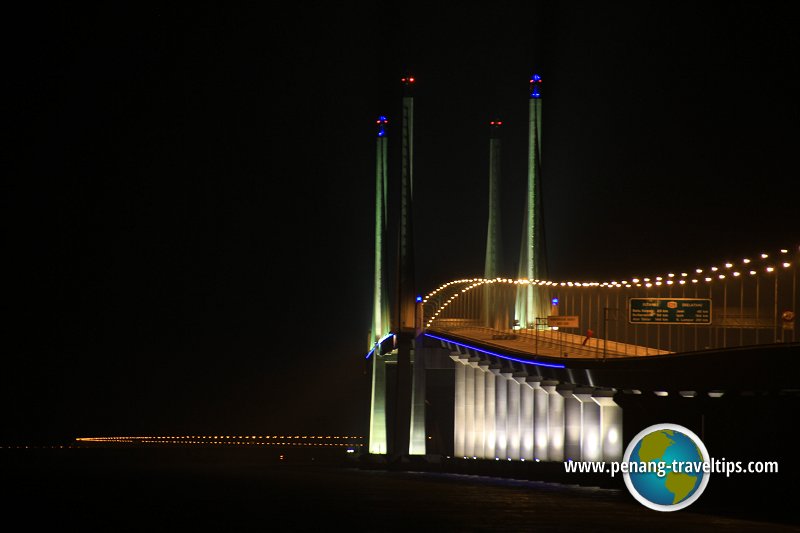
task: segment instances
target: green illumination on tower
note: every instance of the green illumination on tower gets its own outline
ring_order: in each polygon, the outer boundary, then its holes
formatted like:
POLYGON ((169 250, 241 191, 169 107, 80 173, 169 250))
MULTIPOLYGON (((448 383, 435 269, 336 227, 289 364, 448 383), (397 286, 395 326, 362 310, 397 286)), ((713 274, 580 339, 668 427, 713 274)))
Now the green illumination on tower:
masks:
POLYGON ((376 343, 389 333, 390 326, 389 305, 385 280, 384 243, 387 224, 386 220, 387 204, 387 151, 388 137, 386 127, 389 121, 382 115, 377 121, 375 203, 375 241, 373 316, 368 349, 374 349, 372 360, 372 377, 369 446, 369 453, 384 455, 387 451, 386 413, 386 380, 384 355, 381 351, 381 346, 376 343))
MULTIPOLYGON (((504 271, 502 264, 501 214, 500 201, 501 159, 501 145, 500 130, 502 125, 502 121, 491 121, 489 135, 489 154, 488 221, 486 245, 484 275, 485 279, 494 279, 501 276, 504 271)), ((484 327, 502 330, 509 327, 509 311, 495 297, 495 292, 490 285, 486 284, 483 288, 483 301, 482 320, 484 327)))
POLYGON ((501 170, 501 141, 499 133, 502 121, 491 121, 490 126, 489 163, 489 202, 487 235, 484 276, 487 279, 494 279, 500 275, 500 266, 502 253, 501 236, 500 184, 501 170))
MULTIPOLYGON (((525 215, 520 255, 519 278, 526 279, 532 282, 539 279, 545 275, 544 238, 541 207, 541 149, 542 127, 542 106, 541 77, 535 73, 530 80, 528 178, 526 196, 525 215)), ((546 307, 542 302, 537 287, 532 284, 519 287, 515 309, 515 318, 521 327, 534 327, 537 317, 547 317, 546 307)))
POLYGON ((375 212, 375 229, 373 315, 368 349, 374 348, 377 341, 390 332, 389 306, 385 278, 385 266, 384 262, 385 250, 385 236, 387 225, 387 153, 388 137, 386 127, 389 121, 381 115, 377 121, 378 128, 376 146, 375 212))

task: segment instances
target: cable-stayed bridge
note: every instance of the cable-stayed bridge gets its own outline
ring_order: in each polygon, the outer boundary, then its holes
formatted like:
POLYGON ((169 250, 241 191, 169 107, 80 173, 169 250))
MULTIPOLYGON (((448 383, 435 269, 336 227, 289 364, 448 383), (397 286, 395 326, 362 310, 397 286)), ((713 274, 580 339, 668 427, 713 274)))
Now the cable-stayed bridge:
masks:
MULTIPOLYGON (((490 124, 489 215, 484 276, 451 281, 421 296, 414 285, 412 217, 413 78, 403 78, 402 166, 396 283, 389 299, 384 250, 386 240, 387 118, 378 119, 376 182, 375 288, 368 358, 372 369, 369 454, 393 456, 445 454, 466 458, 520 461, 621 460, 626 442, 646 424, 668 418, 694 428, 704 438, 723 434, 731 424, 756 425, 765 418, 781 420, 791 416, 800 397, 800 348, 796 331, 798 242, 776 250, 754 250, 753 256, 720 258, 717 263, 606 281, 559 280, 547 272, 541 204, 541 77, 534 75, 530 81, 528 182, 517 278, 499 276, 500 215, 498 202, 500 143, 497 121, 490 124)), ((777 423, 770 430, 778 436, 785 426, 777 423)))

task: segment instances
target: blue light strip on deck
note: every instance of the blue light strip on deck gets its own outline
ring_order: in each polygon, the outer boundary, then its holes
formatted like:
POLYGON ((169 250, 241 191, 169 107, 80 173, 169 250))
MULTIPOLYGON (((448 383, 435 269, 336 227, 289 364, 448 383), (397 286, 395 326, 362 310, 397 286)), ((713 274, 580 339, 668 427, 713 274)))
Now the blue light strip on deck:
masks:
POLYGON ((376 342, 375 347, 372 348, 366 355, 365 359, 369 359, 374 352, 376 348, 380 345, 386 340, 394 335, 394 334, 390 332, 376 342))
POLYGON ((490 355, 501 358, 525 364, 555 368, 565 368, 565 365, 561 364, 547 363, 537 362, 515 358, 475 347, 471 346, 448 339, 440 337, 427 333, 424 334, 424 335, 435 339, 450 343, 490 355))

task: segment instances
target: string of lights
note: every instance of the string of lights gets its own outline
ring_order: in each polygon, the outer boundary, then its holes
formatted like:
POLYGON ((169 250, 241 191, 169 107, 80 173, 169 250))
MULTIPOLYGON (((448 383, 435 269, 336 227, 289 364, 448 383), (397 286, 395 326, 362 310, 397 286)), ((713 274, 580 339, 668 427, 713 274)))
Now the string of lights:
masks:
POLYGON ((334 447, 358 447, 366 444, 366 437, 356 436, 272 435, 254 436, 242 435, 186 435, 182 436, 112 436, 80 437, 75 439, 76 445, 87 444, 132 444, 153 445, 170 444, 181 445, 204 445, 289 446, 334 447))
MULTIPOLYGON (((447 289, 452 287, 457 290, 444 300, 437 303, 437 307, 430 314, 425 326, 429 327, 450 304, 462 295, 475 288, 487 284, 498 283, 557 287, 644 288, 705 283, 710 283, 728 278, 738 278, 744 276, 754 276, 770 274, 781 268, 789 270, 798 260, 791 261, 789 253, 791 248, 782 248, 774 253, 763 252, 736 262, 727 260, 707 267, 698 267, 691 271, 685 271, 678 273, 671 272, 660 275, 644 277, 634 277, 620 281, 615 280, 602 282, 592 281, 560 281, 499 278, 491 279, 479 278, 463 279, 447 282, 426 295, 422 301, 424 305, 447 289)), ((800 253, 800 247, 795 251, 800 253)))

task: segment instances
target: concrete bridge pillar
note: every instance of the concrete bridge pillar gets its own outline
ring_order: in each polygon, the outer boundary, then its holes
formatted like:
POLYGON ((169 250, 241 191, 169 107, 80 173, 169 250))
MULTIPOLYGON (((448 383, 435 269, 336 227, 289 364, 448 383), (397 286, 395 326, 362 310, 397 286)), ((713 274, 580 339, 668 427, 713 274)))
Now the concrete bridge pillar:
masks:
POLYGON ((548 401, 548 393, 542 386, 542 382, 541 378, 529 379, 529 383, 532 387, 534 400, 533 407, 534 414, 533 418, 534 428, 534 458, 543 461, 547 461, 549 457, 548 451, 549 435, 549 425, 548 418, 549 414, 548 401))
POLYGON ((464 456, 470 457, 474 456, 476 434, 475 433, 475 366, 471 365, 478 359, 469 358, 465 363, 465 443, 464 456))
POLYGON ((426 351, 423 347, 421 338, 414 340, 412 354, 412 368, 413 376, 409 436, 409 455, 425 455, 427 451, 426 412, 426 351))
POLYGON ((564 457, 564 399, 556 390, 558 381, 542 381, 541 388, 547 392, 548 414, 548 432, 547 457, 549 461, 563 461, 564 457))
POLYGON ((528 375, 523 372, 513 372, 507 384, 508 402, 508 413, 507 424, 508 444, 507 457, 516 460, 520 460, 520 405, 521 389, 520 385, 528 375))
POLYGON ((469 366, 468 372, 472 372, 473 382, 472 430, 473 436, 470 444, 468 440, 466 456, 470 457, 478 457, 479 448, 482 448, 483 430, 483 416, 484 400, 483 396, 485 392, 483 380, 483 372, 479 367, 480 359, 472 356, 468 362, 469 366))
POLYGON ((496 437, 495 456, 505 460, 508 456, 508 446, 507 423, 508 405, 507 386, 508 380, 513 376, 511 372, 501 371, 505 369, 493 370, 496 376, 495 387, 495 435, 496 437))
POLYGON ((462 361, 460 353, 456 352, 449 355, 455 362, 454 368, 455 380, 454 421, 454 455, 458 457, 465 457, 465 447, 466 435, 465 431, 466 407, 466 361, 462 361))
POLYGON ((530 460, 534 460, 534 390, 532 385, 525 377, 525 381, 520 383, 521 394, 520 423, 521 444, 520 453, 521 459, 530 460))
POLYGON ((474 456, 482 459, 485 458, 486 432, 486 377, 489 364, 485 361, 475 362, 475 432, 476 436, 474 456))
POLYGON ((382 353, 380 355, 380 348, 376 347, 372 357, 372 378, 371 401, 369 445, 369 454, 386 454, 388 450, 386 420, 386 364, 382 353))
POLYGON ((582 416, 581 421, 581 453, 580 460, 585 461, 602 461, 601 422, 601 412, 600 405, 593 400, 594 388, 575 388, 574 396, 581 402, 581 412, 582 416))
POLYGON ((496 448, 495 444, 496 440, 495 431, 496 405, 496 390, 495 392, 496 374, 495 369, 488 367, 485 373, 485 418, 484 422, 485 438, 484 456, 488 459, 494 459, 496 456, 496 448))
POLYGON ((599 438, 601 445, 603 461, 619 461, 623 459, 622 436, 622 409, 613 399, 614 391, 608 390, 599 390, 594 393, 592 400, 599 406, 600 412, 600 425, 599 438))
POLYGON ((580 460, 582 419, 582 402, 573 394, 575 386, 571 384, 561 384, 556 387, 556 392, 562 396, 564 407, 564 460, 571 460, 576 461, 580 460))

